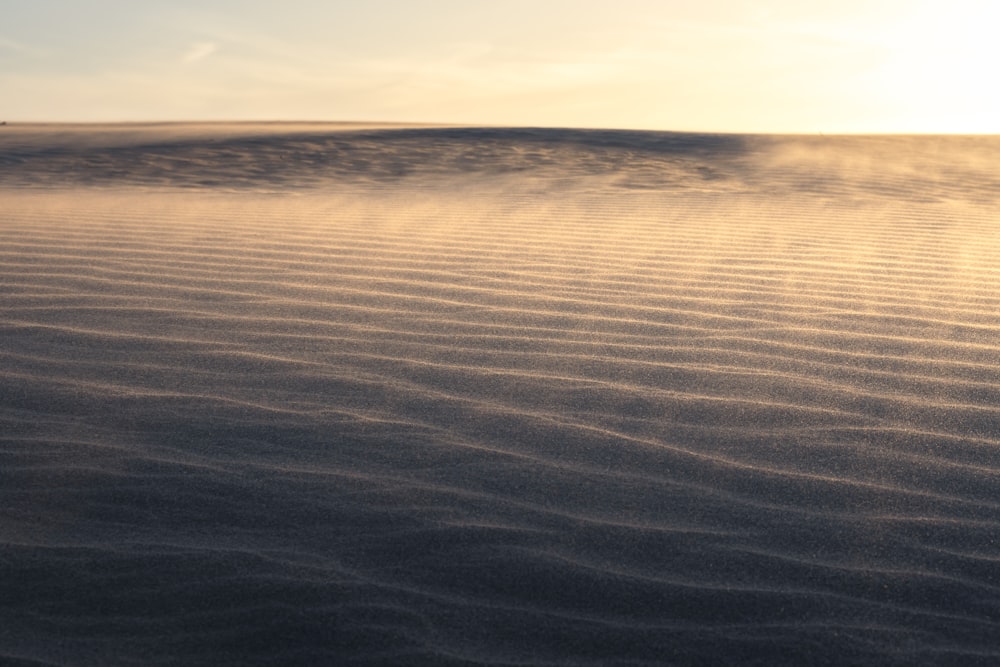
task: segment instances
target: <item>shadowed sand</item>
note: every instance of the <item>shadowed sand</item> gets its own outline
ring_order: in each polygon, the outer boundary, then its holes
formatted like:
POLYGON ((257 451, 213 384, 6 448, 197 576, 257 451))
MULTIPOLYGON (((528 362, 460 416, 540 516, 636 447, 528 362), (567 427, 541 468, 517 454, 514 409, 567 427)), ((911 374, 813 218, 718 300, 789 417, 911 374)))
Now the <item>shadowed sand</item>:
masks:
POLYGON ((5 126, 0 140, 0 662, 36 665, 175 664, 995 664, 1000 658, 1000 224, 1000 139, 978 137, 779 137, 580 130, 234 124, 142 126, 5 126))

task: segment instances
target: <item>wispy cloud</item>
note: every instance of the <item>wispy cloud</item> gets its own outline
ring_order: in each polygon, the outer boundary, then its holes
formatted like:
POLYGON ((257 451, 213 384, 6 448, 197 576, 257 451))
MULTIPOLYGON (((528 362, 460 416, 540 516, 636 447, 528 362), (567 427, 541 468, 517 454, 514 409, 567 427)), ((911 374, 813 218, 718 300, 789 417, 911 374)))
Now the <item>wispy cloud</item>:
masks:
POLYGON ((5 52, 11 53, 21 56, 39 57, 47 53, 41 49, 31 46, 15 40, 0 36, 0 53, 5 52))
POLYGON ((182 61, 187 64, 198 62, 210 56, 218 50, 218 44, 214 42, 200 42, 191 46, 182 57, 182 61))

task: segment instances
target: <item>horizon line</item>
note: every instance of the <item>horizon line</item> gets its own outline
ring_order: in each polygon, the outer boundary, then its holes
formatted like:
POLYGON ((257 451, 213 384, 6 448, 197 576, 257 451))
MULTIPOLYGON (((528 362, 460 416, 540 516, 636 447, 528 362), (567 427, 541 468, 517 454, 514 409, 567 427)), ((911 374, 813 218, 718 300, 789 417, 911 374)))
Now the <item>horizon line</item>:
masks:
POLYGON ((275 126, 290 126, 323 125, 346 127, 373 127, 389 129, 426 128, 504 129, 517 130, 562 130, 663 133, 670 134, 751 136, 828 137, 909 137, 913 136, 970 137, 1000 137, 1000 132, 983 133, 942 131, 853 131, 849 132, 827 131, 760 131, 689 129, 665 129, 623 126, 549 125, 532 125, 429 121, 278 119, 157 119, 121 120, 0 120, 0 127, 27 126, 130 127, 217 125, 222 126, 254 125, 275 126))

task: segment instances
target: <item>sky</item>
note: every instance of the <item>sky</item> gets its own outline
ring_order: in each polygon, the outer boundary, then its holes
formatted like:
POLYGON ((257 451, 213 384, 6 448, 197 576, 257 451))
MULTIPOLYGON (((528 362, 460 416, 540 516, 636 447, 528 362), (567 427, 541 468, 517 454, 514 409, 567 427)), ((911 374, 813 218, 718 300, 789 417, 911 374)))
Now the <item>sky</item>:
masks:
POLYGON ((1000 62, 1000 41, 992 34, 1000 23, 1000 3, 980 0, 279 0, 0 0, 0 121, 314 120, 415 122, 729 132, 848 133, 1000 133, 1000 91, 994 70, 1000 62))

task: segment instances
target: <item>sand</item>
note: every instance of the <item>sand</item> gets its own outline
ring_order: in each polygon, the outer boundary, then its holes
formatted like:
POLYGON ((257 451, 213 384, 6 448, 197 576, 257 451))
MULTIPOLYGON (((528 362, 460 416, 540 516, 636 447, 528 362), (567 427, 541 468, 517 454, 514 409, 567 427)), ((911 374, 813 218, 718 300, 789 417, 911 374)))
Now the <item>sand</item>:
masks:
POLYGON ((497 665, 678 664, 997 664, 1000 646, 1000 139, 980 137, 814 137, 711 135, 587 130, 234 124, 190 126, 4 126, 0 140, 0 663, 16 665, 490 664, 497 665))

